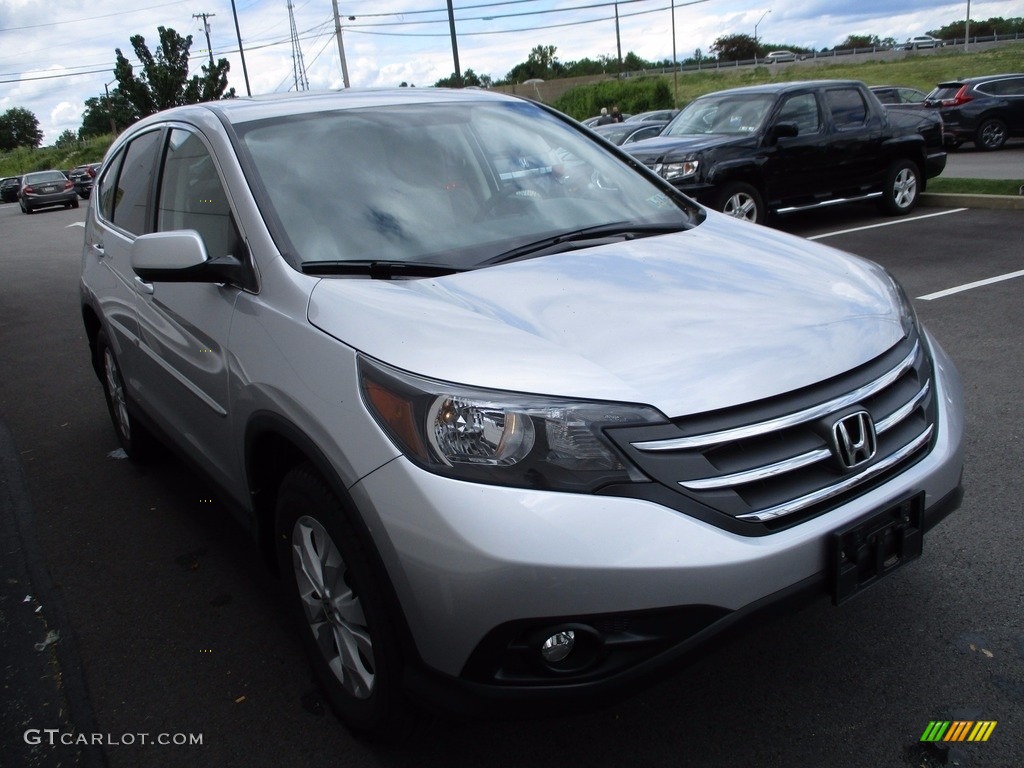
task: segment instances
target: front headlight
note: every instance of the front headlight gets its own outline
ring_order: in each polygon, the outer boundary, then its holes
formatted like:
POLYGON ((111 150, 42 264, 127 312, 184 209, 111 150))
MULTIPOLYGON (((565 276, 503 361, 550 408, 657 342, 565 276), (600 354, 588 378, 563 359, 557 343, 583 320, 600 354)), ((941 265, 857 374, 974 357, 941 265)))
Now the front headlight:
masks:
POLYGON ((699 161, 693 158, 689 158, 684 160, 676 162, 658 164, 654 170, 666 180, 672 180, 692 176, 697 173, 699 165, 699 161))
POLYGON ((475 482, 588 493, 608 484, 647 481, 646 477, 623 457, 603 433, 605 427, 666 422, 657 410, 640 405, 559 399, 471 388, 419 377, 361 357, 359 368, 364 403, 382 428, 409 459, 430 472, 475 482))

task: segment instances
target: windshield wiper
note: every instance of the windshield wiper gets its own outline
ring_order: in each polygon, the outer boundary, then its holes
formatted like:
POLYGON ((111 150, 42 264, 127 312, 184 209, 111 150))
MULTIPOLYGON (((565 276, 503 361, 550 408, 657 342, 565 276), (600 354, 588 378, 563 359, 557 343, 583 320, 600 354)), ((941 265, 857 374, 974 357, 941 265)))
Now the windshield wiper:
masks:
POLYGON ((482 265, 492 265, 530 256, 546 255, 570 250, 580 243, 611 238, 627 241, 639 238, 679 232, 690 228, 684 224, 639 225, 624 221, 610 224, 597 225, 559 234, 513 248, 483 262, 482 265))
POLYGON ((409 261, 363 260, 309 261, 300 263, 303 274, 331 276, 363 276, 373 279, 388 280, 392 279, 445 276, 466 270, 448 265, 409 261))

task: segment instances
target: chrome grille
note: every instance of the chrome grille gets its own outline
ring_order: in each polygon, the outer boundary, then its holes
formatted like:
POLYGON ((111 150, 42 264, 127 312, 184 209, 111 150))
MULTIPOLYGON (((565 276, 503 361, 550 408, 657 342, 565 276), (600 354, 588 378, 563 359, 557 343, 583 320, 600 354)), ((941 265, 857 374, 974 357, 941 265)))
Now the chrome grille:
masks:
POLYGON ((613 432, 612 437, 648 475, 666 487, 705 507, 745 523, 783 525, 817 514, 893 475, 925 454, 934 432, 934 396, 930 363, 918 339, 906 339, 885 354, 857 370, 805 390, 745 407, 673 421, 671 426, 646 427, 613 432), (863 411, 871 415, 878 447, 871 459, 851 469, 841 463, 832 433, 837 420, 863 411))

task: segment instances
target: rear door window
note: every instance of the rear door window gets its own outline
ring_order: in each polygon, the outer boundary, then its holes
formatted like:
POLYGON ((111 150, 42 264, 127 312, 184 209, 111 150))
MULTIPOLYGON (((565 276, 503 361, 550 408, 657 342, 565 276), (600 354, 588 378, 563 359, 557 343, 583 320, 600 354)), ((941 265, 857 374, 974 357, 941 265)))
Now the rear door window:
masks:
POLYGON ((827 105, 832 117, 833 125, 840 130, 864 125, 867 118, 867 108, 864 100, 859 90, 851 88, 829 89, 826 94, 827 105))
POLYGON ((116 181, 116 188, 104 190, 103 195, 111 195, 109 199, 101 199, 101 208, 109 202, 109 218, 118 227, 134 235, 140 235, 152 230, 148 215, 151 208, 153 182, 162 131, 156 130, 141 135, 130 143, 124 156, 124 160, 116 181))

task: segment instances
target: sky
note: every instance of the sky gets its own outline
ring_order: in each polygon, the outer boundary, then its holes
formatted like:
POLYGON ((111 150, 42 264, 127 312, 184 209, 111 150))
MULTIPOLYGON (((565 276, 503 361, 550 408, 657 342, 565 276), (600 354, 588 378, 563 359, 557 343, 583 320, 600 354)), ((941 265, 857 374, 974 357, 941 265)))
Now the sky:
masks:
MULTIPOLYGON (((242 96, 249 90, 253 95, 300 89, 341 88, 343 81, 331 0, 233 0, 210 0, 60 0, 54 4, 33 0, 0 0, 0 114, 16 107, 30 110, 39 121, 44 145, 51 145, 64 130, 78 131, 87 99, 117 85, 112 73, 117 49, 137 64, 129 38, 142 34, 152 52, 158 45, 158 28, 162 26, 193 37, 190 74, 198 74, 210 55, 230 61, 229 84, 242 96), (296 55, 291 33, 293 25, 299 41, 296 55), (203 18, 209 26, 209 47, 203 18), (245 68, 239 53, 239 32, 245 68)), ((683 60, 699 49, 705 54, 719 36, 756 33, 762 43, 820 49, 839 44, 850 35, 874 35, 899 41, 965 18, 968 3, 935 0, 675 0, 675 44, 671 0, 453 0, 457 47, 460 69, 501 79, 537 45, 554 45, 560 62, 616 55, 616 9, 623 57, 631 50, 646 60, 683 60)), ((440 0, 337 0, 342 20, 342 37, 351 87, 427 86, 455 72, 447 3, 440 0)), ((1022 0, 974 0, 970 13, 973 20, 1022 15, 1022 0)))

